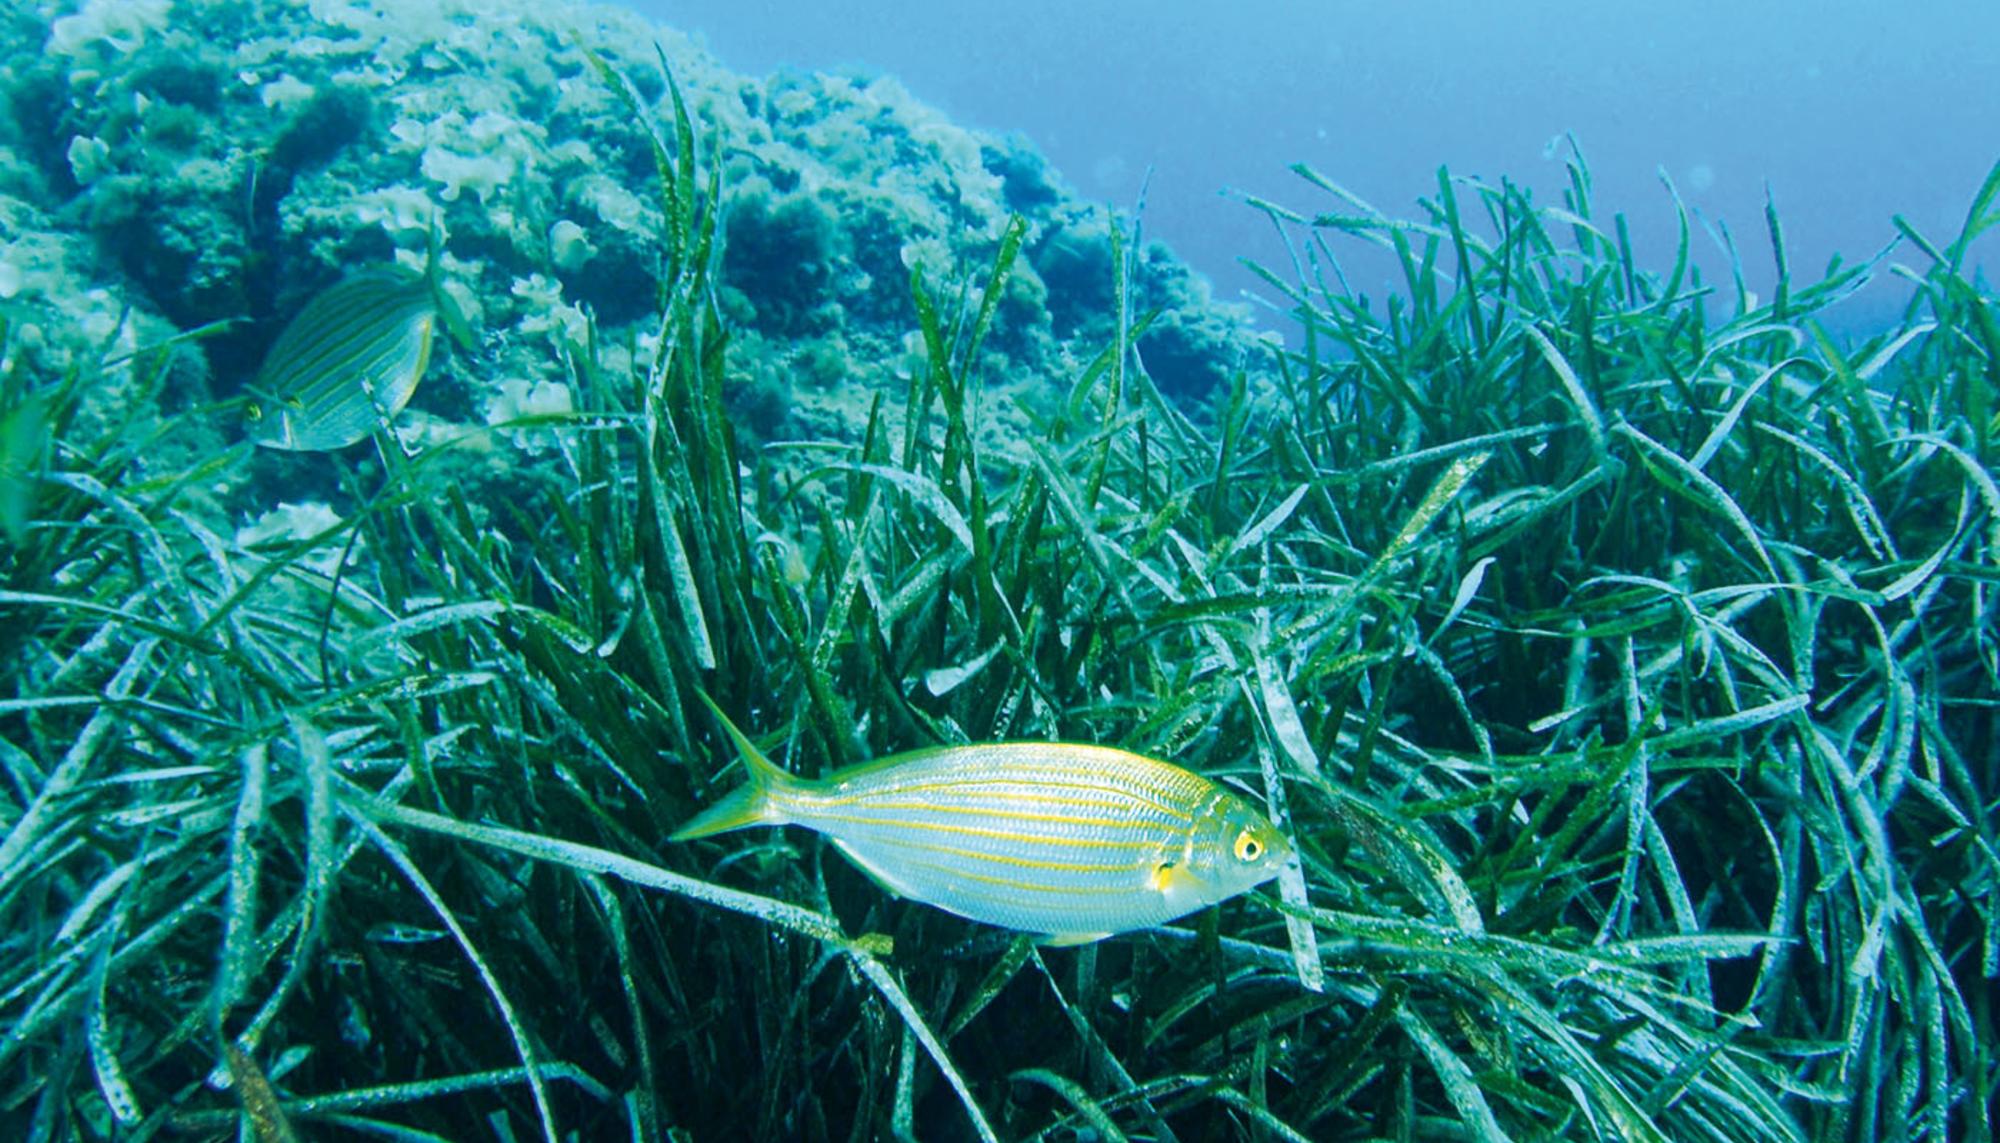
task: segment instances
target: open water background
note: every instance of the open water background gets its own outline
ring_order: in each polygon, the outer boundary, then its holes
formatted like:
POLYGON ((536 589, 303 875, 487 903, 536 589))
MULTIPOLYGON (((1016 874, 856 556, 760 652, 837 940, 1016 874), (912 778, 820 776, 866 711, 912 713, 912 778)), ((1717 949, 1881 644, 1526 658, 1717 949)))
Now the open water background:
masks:
MULTIPOLYGON (((1083 194, 1128 206, 1153 168, 1144 221, 1232 299, 1257 286, 1237 257, 1281 265, 1285 254, 1264 218, 1228 193, 1233 188, 1311 210, 1330 205, 1286 169, 1304 160, 1395 217, 1417 217, 1416 197, 1435 193, 1437 170, 1528 183, 1542 202, 1558 202, 1564 174, 1550 141, 1574 132, 1595 175, 1599 213, 1627 212, 1640 265, 1663 271, 1671 265, 1677 224, 1658 172, 1666 171, 1704 222, 1694 244, 1709 281, 1728 291, 1727 264, 1709 230, 1720 221, 1734 233, 1752 289, 1768 298, 1774 270, 1763 215, 1767 184, 1781 212, 1795 280, 1815 281, 1833 253, 1865 259, 1894 237, 1889 216, 1900 213, 1940 244, 1958 231, 1973 193, 2000 152, 2000 4, 1989 0, 1690 0, 1676 4, 1348 0, 1162 0, 1146 5, 1060 0, 955 5, 915 0, 628 0, 647 15, 704 38, 727 66, 758 75, 782 67, 888 73, 965 125, 1023 132, 1083 194)), ((1894 319, 1908 291, 1887 277, 1828 316, 1847 333, 1861 333, 1894 319)), ((1399 274, 1348 242, 1355 287, 1380 295, 1399 274)), ((1921 267, 1924 256, 1906 246, 1894 258, 1921 267)))

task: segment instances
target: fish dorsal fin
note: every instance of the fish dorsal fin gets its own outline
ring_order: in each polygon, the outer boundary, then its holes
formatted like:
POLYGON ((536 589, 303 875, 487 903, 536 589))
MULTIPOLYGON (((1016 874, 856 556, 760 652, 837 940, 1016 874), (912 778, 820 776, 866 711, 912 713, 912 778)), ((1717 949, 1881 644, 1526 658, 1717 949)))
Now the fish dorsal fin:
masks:
POLYGON ((437 315, 449 338, 461 352, 470 353, 477 347, 477 340, 461 307, 445 287, 442 273, 443 239, 442 225, 438 212, 434 206, 428 235, 424 278, 429 288, 437 315))

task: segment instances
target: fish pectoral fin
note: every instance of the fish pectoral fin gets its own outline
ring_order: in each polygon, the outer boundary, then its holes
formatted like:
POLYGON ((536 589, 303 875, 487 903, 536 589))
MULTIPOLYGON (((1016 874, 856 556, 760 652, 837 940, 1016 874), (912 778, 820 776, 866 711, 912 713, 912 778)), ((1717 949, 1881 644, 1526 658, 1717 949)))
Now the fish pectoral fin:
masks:
POLYGON ((1040 938, 1038 943, 1045 947, 1068 947, 1093 943, 1115 935, 1108 932, 1089 933, 1047 934, 1040 938))
POLYGON ((1183 863, 1171 860, 1162 860, 1154 867, 1147 880, 1148 887, 1158 894, 1176 916, 1190 912, 1212 902, 1206 882, 1183 863))

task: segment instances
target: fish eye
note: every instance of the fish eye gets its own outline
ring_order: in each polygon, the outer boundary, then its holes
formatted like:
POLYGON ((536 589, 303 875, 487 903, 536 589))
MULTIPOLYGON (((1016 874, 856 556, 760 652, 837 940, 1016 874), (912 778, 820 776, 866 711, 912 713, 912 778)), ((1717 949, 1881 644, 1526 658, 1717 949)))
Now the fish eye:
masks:
POLYGON ((245 406, 245 414, 247 419, 254 422, 262 419, 263 415, 263 411, 260 405, 256 403, 251 403, 245 406))
POLYGON ((1233 851, 1236 858, 1244 862, 1253 862, 1264 856, 1265 848, 1250 829, 1245 829, 1238 834, 1234 842, 1233 851))

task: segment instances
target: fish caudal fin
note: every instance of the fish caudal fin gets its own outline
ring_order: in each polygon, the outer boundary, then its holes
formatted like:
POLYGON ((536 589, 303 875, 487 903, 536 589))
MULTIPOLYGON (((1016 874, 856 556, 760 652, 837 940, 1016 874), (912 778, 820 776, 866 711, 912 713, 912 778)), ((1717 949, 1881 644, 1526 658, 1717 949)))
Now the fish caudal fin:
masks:
POLYGON ((748 779, 745 784, 694 817, 669 836, 670 841, 686 841, 756 825, 784 823, 789 820, 778 797, 798 784, 796 779, 781 769, 759 750, 706 694, 698 692, 737 748, 748 770, 748 779))
POLYGON ((687 841, 760 824, 782 824, 784 819, 771 800, 767 790, 753 781, 734 791, 700 813, 669 835, 668 841, 676 842, 687 841))

